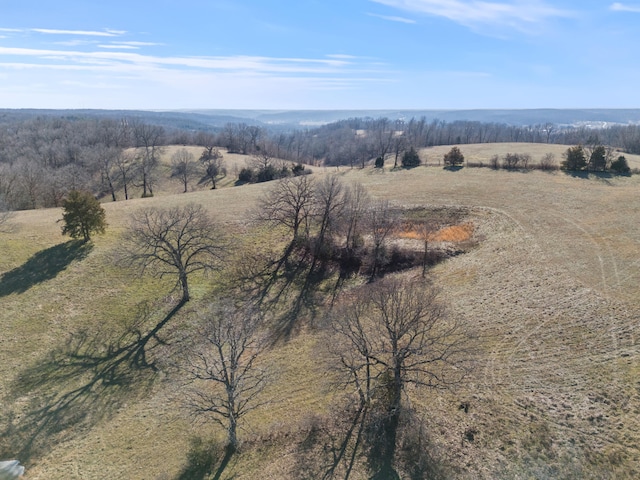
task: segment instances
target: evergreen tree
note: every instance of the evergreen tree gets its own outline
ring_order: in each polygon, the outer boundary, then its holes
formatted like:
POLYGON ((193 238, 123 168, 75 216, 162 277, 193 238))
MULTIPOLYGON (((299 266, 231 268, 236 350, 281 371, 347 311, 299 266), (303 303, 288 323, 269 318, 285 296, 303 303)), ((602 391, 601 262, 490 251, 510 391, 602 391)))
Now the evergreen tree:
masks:
POLYGON ((464 156, 458 147, 454 146, 449 152, 445 154, 443 159, 445 166, 455 167, 463 165, 464 160, 464 156))
POLYGON ((412 147, 403 154, 402 161, 402 166, 405 168, 412 168, 420 165, 421 161, 419 156, 416 150, 412 147))
POLYGON ((621 155, 615 160, 611 164, 611 171, 620 174, 630 174, 630 168, 626 159, 625 156, 621 155))
POLYGON ((584 150, 581 144, 573 147, 568 148, 564 155, 565 160, 562 163, 562 169, 569 171, 578 171, 582 170, 587 166, 587 162, 584 150))
POLYGON ((84 191, 72 190, 63 202, 63 219, 64 225, 62 229, 62 235, 69 235, 75 239, 81 238, 86 242, 90 240, 92 233, 104 233, 106 225, 105 216, 105 212, 98 200, 90 193, 84 191))
POLYGON ((593 171, 605 171, 606 169, 607 159, 606 150, 603 145, 597 145, 593 150, 590 157, 589 162, 589 168, 593 171))

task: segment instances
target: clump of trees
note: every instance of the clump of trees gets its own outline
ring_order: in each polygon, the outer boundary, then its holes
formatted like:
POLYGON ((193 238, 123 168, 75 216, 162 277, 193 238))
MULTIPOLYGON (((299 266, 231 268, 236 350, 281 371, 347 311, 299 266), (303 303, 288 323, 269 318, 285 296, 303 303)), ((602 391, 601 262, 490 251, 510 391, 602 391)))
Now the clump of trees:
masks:
POLYGON ((91 193, 84 191, 72 190, 63 202, 63 220, 62 235, 69 235, 75 239, 81 239, 85 242, 89 241, 93 233, 104 233, 106 226, 106 214, 99 202, 91 193))
POLYGON ((336 267, 345 277, 359 272, 372 282, 392 271, 421 266, 425 272, 428 264, 435 262, 436 256, 431 257, 427 253, 428 241, 437 227, 432 221, 418 222, 413 226, 421 231, 425 252, 404 250, 391 241, 401 223, 400 212, 386 201, 372 199, 361 185, 346 186, 335 176, 328 176, 319 181, 310 176, 282 178, 269 189, 261 199, 255 211, 254 219, 280 229, 288 242, 281 257, 271 263, 276 272, 293 264, 303 264, 312 271, 324 271, 336 267))
MULTIPOLYGON (((199 145, 204 150, 196 162, 182 149, 172 161, 171 176, 187 190, 192 182, 217 188, 219 182, 226 174, 221 152, 225 147, 230 152, 253 156, 252 162, 240 172, 238 183, 268 181, 305 172, 301 164, 364 166, 377 161, 378 168, 390 157, 394 157, 394 167, 410 168, 418 165, 420 148, 441 145, 498 142, 539 142, 583 145, 586 164, 563 161, 563 168, 570 170, 626 172, 611 167, 615 159, 614 148, 629 153, 640 153, 640 127, 636 125, 612 126, 605 129, 560 128, 549 122, 537 125, 517 126, 483 122, 462 121, 448 122, 418 118, 403 120, 353 118, 305 130, 282 131, 244 123, 232 123, 207 131, 186 131, 176 127, 161 125, 163 118, 138 116, 123 117, 87 116, 66 117, 49 114, 39 116, 26 114, 5 115, 0 123, 0 194, 9 210, 57 207, 71 190, 86 190, 98 197, 108 196, 114 201, 131 198, 132 188, 140 189, 142 196, 152 196, 164 172, 159 162, 166 144, 199 145)), ((552 169, 551 164, 524 167, 527 158, 509 156, 491 163, 496 169, 499 163, 510 169, 534 168, 552 169)))
POLYGON ((562 169, 568 171, 612 172, 618 174, 626 174, 630 173, 630 169, 624 156, 619 156, 614 159, 614 150, 599 143, 592 143, 585 146, 579 145, 569 147, 563 155, 564 159, 561 165, 562 169))
POLYGON ((271 181, 292 176, 297 176, 312 173, 301 164, 290 165, 290 163, 274 158, 265 147, 258 149, 247 166, 241 169, 238 175, 238 184, 253 183, 259 183, 271 181))

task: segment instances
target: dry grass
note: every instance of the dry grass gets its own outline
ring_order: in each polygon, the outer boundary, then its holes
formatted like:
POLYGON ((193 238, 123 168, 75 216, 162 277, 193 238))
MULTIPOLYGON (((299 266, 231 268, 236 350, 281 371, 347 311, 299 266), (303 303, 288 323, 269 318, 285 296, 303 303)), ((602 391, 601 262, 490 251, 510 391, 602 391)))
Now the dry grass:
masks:
MULTIPOLYGON (((465 158, 465 162, 482 163, 486 166, 489 166, 491 157, 497 155, 502 159, 507 153, 520 154, 527 154, 531 155, 531 164, 539 164, 544 155, 548 153, 554 153, 558 166, 562 162, 564 154, 569 146, 565 145, 530 143, 506 143, 490 144, 480 144, 458 145, 465 158)), ((438 146, 422 149, 420 152, 421 160, 431 165, 438 164, 442 164, 443 157, 451 148, 451 146, 438 146)), ((631 168, 640 168, 640 155, 628 154, 620 152, 616 152, 616 156, 621 155, 625 156, 631 168)))
MULTIPOLYGON (((171 169, 171 157, 179 150, 184 149, 193 155, 194 160, 198 161, 203 151, 203 147, 193 146, 172 145, 170 146, 162 147, 157 175, 157 184, 153 186, 154 196, 163 196, 183 194, 184 187, 182 183, 175 179, 170 179, 171 169)), ((229 153, 224 149, 220 149, 227 174, 221 178, 217 183, 217 189, 235 186, 240 170, 252 163, 252 156, 233 153, 229 153)), ((210 189, 210 185, 208 186, 198 184, 199 179, 195 178, 190 181, 188 191, 193 192, 206 191, 210 189)), ((134 186, 130 186, 129 191, 130 198, 140 198, 143 190, 134 186)), ((273 159, 274 165, 279 165, 283 162, 289 165, 293 165, 293 162, 285 161, 278 159, 273 159)), ((124 199, 124 193, 122 190, 117 192, 118 199, 124 199)), ((106 202, 112 201, 110 195, 106 195, 101 201, 106 202)))
MULTIPOLYGON (((463 206, 469 209, 464 221, 438 233, 450 240, 470 235, 481 240, 478 247, 433 269, 434 280, 446 295, 451 314, 462 318, 477 334, 478 364, 465 386, 453 392, 410 391, 413 406, 426 417, 434 446, 462 478, 637 478, 640 471, 640 393, 637 382, 640 347, 638 343, 640 220, 639 177, 603 178, 577 178, 561 173, 492 171, 488 169, 463 169, 454 173, 435 167, 421 167, 407 171, 339 170, 345 182, 362 182, 374 196, 388 199, 400 207, 463 206), (460 402, 469 402, 468 412, 459 409, 460 402), (466 433, 475 432, 472 442, 466 433)), ((0 411, 14 410, 22 416, 33 396, 51 393, 40 390, 9 396, 16 378, 82 326, 99 332, 106 325, 116 328, 140 300, 158 298, 172 287, 167 283, 140 279, 113 265, 113 252, 130 213, 143 206, 177 205, 192 201, 202 203, 233 232, 242 233, 247 211, 268 185, 246 186, 105 204, 109 229, 85 257, 71 261, 52 278, 42 279, 23 291, 12 291, 2 296, 0 352, 0 411)), ((47 451, 27 461, 29 479, 97 479, 106 478, 175 479, 185 465, 191 436, 216 437, 218 430, 193 424, 182 408, 180 391, 170 377, 161 377, 143 397, 132 396, 106 418, 57 438, 47 451)), ((291 478, 298 428, 314 413, 323 414, 336 397, 327 382, 319 379, 321 347, 315 332, 304 332, 268 355, 268 360, 281 374, 268 395, 273 404, 249 417, 245 436, 252 446, 228 468, 235 478, 291 478)), ((24 265, 33 255, 67 241, 60 236, 59 209, 17 213, 12 234, 1 234, 0 272, 9 272, 24 265)), ((494 146, 488 157, 507 147, 518 153, 545 154, 551 146, 542 145, 539 152, 519 146, 494 146)), ((199 279, 195 290, 200 298, 206 298, 207 280, 199 279)), ((337 171, 317 169, 318 176, 337 171)), ((464 156, 473 154, 462 145, 464 156)))
MULTIPOLYGON (((427 232, 427 239, 430 241, 445 242, 464 242, 471 239, 474 231, 474 226, 468 223, 457 225, 451 225, 437 230, 433 232, 427 232)), ((424 240, 425 232, 411 228, 400 232, 396 235, 400 238, 416 240, 424 240)))

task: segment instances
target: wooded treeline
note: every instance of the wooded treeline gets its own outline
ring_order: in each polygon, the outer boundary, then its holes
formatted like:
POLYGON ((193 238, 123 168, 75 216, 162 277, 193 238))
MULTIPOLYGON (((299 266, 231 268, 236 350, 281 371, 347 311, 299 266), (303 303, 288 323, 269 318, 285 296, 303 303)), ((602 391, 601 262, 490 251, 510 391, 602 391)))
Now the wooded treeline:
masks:
POLYGON ((59 206, 67 192, 73 189, 81 189, 116 200, 128 198, 131 187, 141 188, 143 196, 151 196, 160 174, 159 161, 162 146, 173 144, 200 146, 210 151, 214 147, 226 148, 229 152, 251 155, 260 155, 314 165, 336 165, 363 166, 373 158, 393 159, 395 165, 406 150, 432 146, 479 143, 524 142, 584 145, 602 144, 630 153, 640 153, 640 125, 616 125, 605 128, 562 128, 550 123, 522 126, 472 121, 428 121, 424 118, 405 121, 388 119, 352 118, 310 129, 286 131, 244 123, 229 123, 221 128, 197 131, 156 125, 136 117, 58 117, 44 116, 5 118, 0 125, 0 203, 11 210, 59 206))

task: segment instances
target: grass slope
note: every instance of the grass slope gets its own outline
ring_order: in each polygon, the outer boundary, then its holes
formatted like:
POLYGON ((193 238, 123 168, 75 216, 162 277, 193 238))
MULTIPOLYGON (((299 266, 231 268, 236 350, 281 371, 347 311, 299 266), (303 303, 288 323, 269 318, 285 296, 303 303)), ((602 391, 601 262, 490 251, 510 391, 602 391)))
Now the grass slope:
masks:
MULTIPOLYGON (((446 296, 452 313, 464 319, 476 332, 479 352, 477 366, 467 385, 454 392, 410 391, 412 405, 427 419, 433 452, 459 478, 636 478, 640 472, 640 398, 637 386, 637 366, 640 354, 637 338, 640 226, 639 176, 616 178, 577 178, 561 173, 492 171, 488 169, 463 169, 454 173, 433 166, 399 171, 339 170, 345 181, 363 183, 373 195, 406 207, 459 205, 471 208, 478 247, 435 267, 432 274, 446 296)), ((114 253, 130 212, 147 205, 170 206, 193 201, 202 203, 234 233, 241 235, 246 211, 269 185, 252 185, 104 204, 110 229, 89 248, 74 247, 60 236, 60 209, 19 212, 13 220, 14 232, 1 234, 0 291, 2 335, 0 339, 0 453, 16 457, 26 438, 34 440, 31 457, 24 458, 30 479, 86 479, 119 478, 154 479, 203 478, 186 475, 196 438, 213 439, 221 433, 210 426, 194 424, 182 407, 180 384, 173 375, 162 374, 147 385, 144 375, 119 385, 97 385, 91 394, 54 418, 45 430, 32 414, 41 406, 91 377, 91 371, 67 379, 51 371, 51 353, 84 331, 94 340, 113 335, 131 320, 140 301, 161 299, 171 290, 171 283, 139 277, 114 265, 114 253)), ((270 353, 267 361, 280 371, 278 382, 269 390, 270 405, 248 417, 245 453, 235 458, 224 473, 235 478, 301 478, 305 458, 299 446, 314 416, 327 413, 336 398, 319 372, 321 351, 316 333, 304 332, 270 353)), ((206 299, 209 281, 198 278, 194 296, 206 299)), ((188 323, 188 307, 171 321, 176 327, 188 323)), ((514 144, 513 152, 537 154, 514 144)), ((180 334, 178 328, 166 332, 169 337, 180 334)), ((318 176, 337 171, 317 169, 318 176)))

